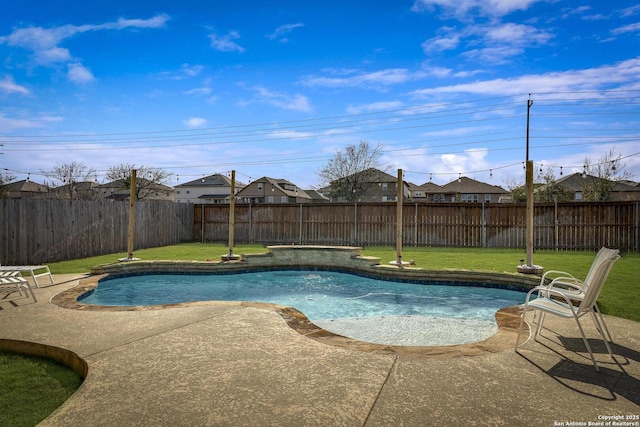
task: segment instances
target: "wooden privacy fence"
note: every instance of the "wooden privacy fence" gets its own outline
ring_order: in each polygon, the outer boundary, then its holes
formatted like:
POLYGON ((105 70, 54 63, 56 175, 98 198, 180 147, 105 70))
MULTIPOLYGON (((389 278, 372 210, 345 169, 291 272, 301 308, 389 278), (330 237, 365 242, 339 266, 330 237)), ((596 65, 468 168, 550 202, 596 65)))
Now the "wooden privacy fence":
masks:
MULTIPOLYGON (((278 204, 236 205, 234 234, 236 243, 334 245, 396 245, 396 203, 367 203, 363 204, 278 204)), ((526 235, 525 204, 423 203, 404 203, 403 208, 403 244, 407 246, 436 246, 524 248, 526 235)), ((639 202, 586 203, 538 204, 534 206, 534 248, 539 249, 597 249, 603 246, 615 247, 625 251, 639 251, 639 202)), ((227 242, 229 205, 195 205, 194 220, 194 237, 203 242, 227 242)))
MULTIPOLYGON (((36 264, 120 252, 126 252, 129 211, 129 203, 106 201, 69 201, 40 199, 22 200, 0 199, 0 264, 36 264)), ((193 240, 193 205, 167 202, 137 202, 135 208, 135 219, 134 248, 139 249, 173 244, 193 240)))

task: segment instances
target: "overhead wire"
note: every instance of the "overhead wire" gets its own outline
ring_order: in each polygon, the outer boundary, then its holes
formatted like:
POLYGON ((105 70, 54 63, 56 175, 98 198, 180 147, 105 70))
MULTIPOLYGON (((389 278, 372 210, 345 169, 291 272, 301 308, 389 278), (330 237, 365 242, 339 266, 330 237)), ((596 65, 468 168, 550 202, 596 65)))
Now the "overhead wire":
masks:
MULTIPOLYGON (((511 120, 525 117, 525 112, 517 110, 525 95, 514 95, 436 104, 423 104, 410 107, 371 112, 275 122, 221 126, 201 129, 163 130, 96 134, 56 135, 0 135, 0 140, 4 145, 3 152, 27 152, 43 150, 90 151, 168 148, 231 144, 262 143, 271 149, 274 143, 317 138, 332 138, 320 132, 329 130, 338 131, 338 135, 369 134, 414 129, 434 129, 455 126, 465 129, 479 123, 511 120), (441 120, 465 116, 464 120, 441 120), (144 143, 148 145, 126 145, 144 143), (10 145, 20 145, 16 149, 10 145), (101 144, 115 145, 107 147, 101 144)), ((392 155, 423 150, 430 150, 425 155, 453 154, 478 150, 489 152, 522 150, 521 145, 502 145, 509 142, 520 144, 525 135, 506 137, 524 130, 503 129, 488 133, 471 135, 466 141, 459 142, 465 135, 454 135, 388 142, 389 148, 382 150, 383 154, 392 155), (485 145, 485 146, 456 151, 456 147, 485 145), (481 139, 486 136, 494 137, 481 139)), ((583 111, 567 106, 565 102, 575 102, 584 105, 612 108, 611 104, 600 103, 588 104, 584 101, 606 101, 617 100, 626 102, 613 104, 632 107, 639 104, 636 97, 592 97, 558 98, 556 93, 545 99, 542 93, 535 101, 553 109, 562 107, 571 108, 571 112, 534 109, 533 118, 556 117, 561 118, 600 115, 623 115, 638 114, 638 111, 583 111)), ((638 140, 638 135, 622 135, 618 133, 637 131, 637 128, 606 129, 582 128, 578 132, 612 132, 604 135, 562 135, 557 127, 533 129, 532 140, 581 140, 575 143, 569 142, 550 145, 533 144, 533 149, 569 146, 621 143, 638 140)), ((294 162, 309 162, 329 159, 331 155, 315 156, 298 156, 304 152, 292 152, 285 156, 280 155, 252 156, 252 160, 227 158, 225 162, 211 165, 166 165, 165 169, 181 169, 193 167, 216 167, 228 165, 255 165, 294 162)), ((603 93, 603 91, 587 91, 583 92, 566 92, 575 95, 580 94, 603 93)), ((610 91, 615 93, 640 91, 610 91)))

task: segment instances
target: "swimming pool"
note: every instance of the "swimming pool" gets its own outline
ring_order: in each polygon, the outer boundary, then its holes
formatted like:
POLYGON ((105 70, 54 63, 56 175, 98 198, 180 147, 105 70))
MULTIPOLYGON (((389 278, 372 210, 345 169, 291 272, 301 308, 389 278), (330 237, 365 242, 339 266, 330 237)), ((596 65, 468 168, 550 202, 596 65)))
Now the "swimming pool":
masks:
POLYGON ((267 302, 293 307, 304 313, 311 322, 328 331, 359 340, 377 344, 423 346, 463 344, 485 340, 498 331, 494 313, 501 308, 523 303, 526 293, 499 288, 434 284, 417 284, 375 279, 342 272, 322 271, 277 270, 234 274, 149 274, 102 279, 95 290, 79 299, 82 303, 99 305, 138 306, 212 300, 267 302))

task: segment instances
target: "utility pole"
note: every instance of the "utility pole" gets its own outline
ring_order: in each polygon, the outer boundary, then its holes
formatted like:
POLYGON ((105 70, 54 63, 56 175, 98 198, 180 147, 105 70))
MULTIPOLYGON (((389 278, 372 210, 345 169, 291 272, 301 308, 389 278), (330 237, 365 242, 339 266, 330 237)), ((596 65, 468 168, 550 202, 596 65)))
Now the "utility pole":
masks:
POLYGON ((525 273, 536 274, 542 272, 542 267, 533 265, 534 228, 534 212, 533 169, 533 163, 529 158, 529 145, 530 123, 530 110, 533 104, 533 100, 531 100, 531 93, 527 101, 526 139, 526 181, 525 185, 526 191, 526 264, 518 266, 518 272, 525 273))
POLYGON ((529 145, 530 123, 530 110, 533 104, 530 93, 527 103, 526 143, 526 252, 527 266, 531 267, 533 264, 533 239, 534 235, 533 230, 533 222, 534 218, 533 205, 533 163, 529 158, 529 145))

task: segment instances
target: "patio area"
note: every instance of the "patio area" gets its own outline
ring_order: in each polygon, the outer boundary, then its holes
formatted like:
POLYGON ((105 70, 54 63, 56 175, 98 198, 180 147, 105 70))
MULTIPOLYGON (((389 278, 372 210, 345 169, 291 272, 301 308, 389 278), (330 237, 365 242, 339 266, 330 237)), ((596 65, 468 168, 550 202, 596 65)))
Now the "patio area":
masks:
POLYGON ((234 426, 241 425, 316 426, 462 425, 549 426, 612 421, 614 416, 623 416, 616 421, 639 423, 640 410, 640 324, 607 315, 606 320, 616 343, 612 346, 616 361, 610 359, 589 318, 583 322, 601 370, 596 373, 574 323, 548 318, 541 342, 528 342, 518 354, 511 349, 468 356, 452 352, 421 354, 363 351, 322 343, 296 331, 275 311, 239 303, 206 302, 181 305, 172 308, 107 311, 64 309, 49 302, 51 297, 78 284, 79 276, 55 275, 55 284, 35 289, 38 303, 26 299, 17 306, 0 302, 1 339, 30 341, 72 350, 88 363, 88 377, 75 394, 40 425, 45 426, 89 425, 94 426, 146 425, 153 426, 234 426))

